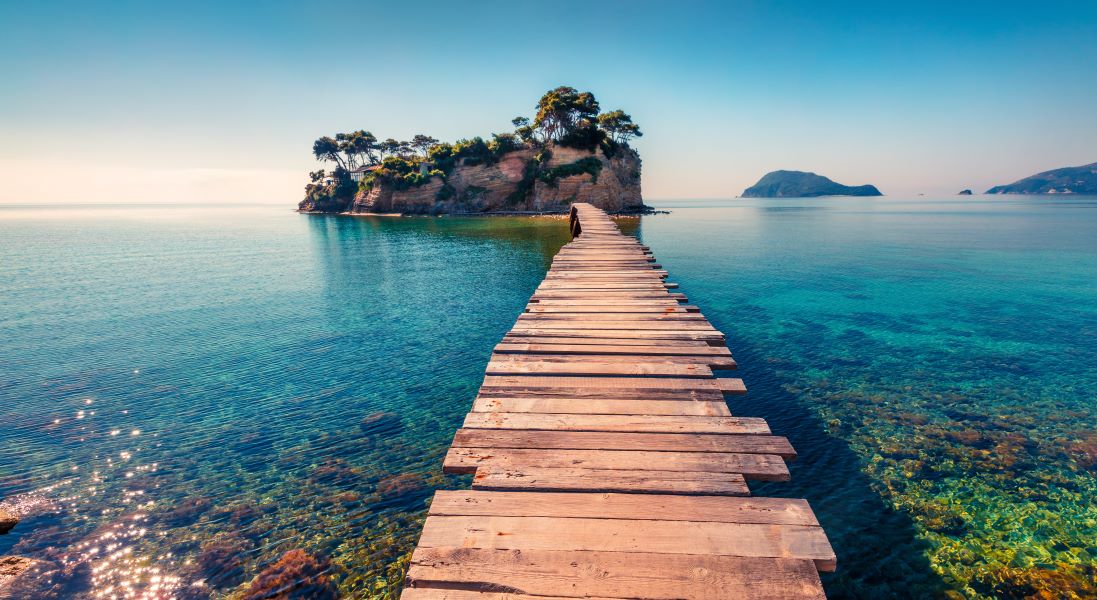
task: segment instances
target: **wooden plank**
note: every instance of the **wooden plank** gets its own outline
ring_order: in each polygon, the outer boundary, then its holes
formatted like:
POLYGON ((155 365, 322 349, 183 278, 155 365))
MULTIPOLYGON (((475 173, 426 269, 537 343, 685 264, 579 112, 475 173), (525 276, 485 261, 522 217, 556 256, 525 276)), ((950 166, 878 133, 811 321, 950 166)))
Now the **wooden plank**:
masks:
POLYGON ((633 355, 631 354, 678 356, 704 356, 731 357, 730 349, 700 343, 684 345, 622 344, 571 344, 503 342, 495 347, 494 352, 501 353, 565 354, 586 355, 633 355))
POLYGON ((751 557, 609 552, 520 551, 474 548, 419 548, 413 554, 407 577, 409 586, 462 588, 490 592, 513 590, 543 598, 564 593, 573 598, 627 598, 649 600, 674 600, 779 599, 816 600, 825 599, 818 575, 812 561, 751 557))
POLYGON ((509 398, 564 399, 580 401, 611 400, 693 401, 724 402, 724 394, 717 390, 706 390, 688 389, 684 390, 616 389, 612 388, 594 389, 577 386, 576 387, 502 388, 482 387, 477 396, 481 398, 509 398))
POLYGON ((640 362, 606 362, 582 361, 576 362, 493 360, 488 363, 486 371, 488 375, 506 376, 511 375, 565 375, 570 376, 611 375, 654 376, 712 378, 712 371, 708 366, 701 364, 687 364, 640 362))
MULTIPOLYGON (((570 492, 598 492, 647 493, 664 494, 742 496, 750 494, 743 475, 735 474, 699 472, 599 470, 526 468, 519 470, 510 470, 489 466, 478 468, 472 484, 473 490, 516 490, 570 492)), ((472 517, 478 521, 484 518, 472 517)))
MULTIPOLYGON (((726 434, 735 435, 754 432, 744 430, 762 426, 756 418, 742 417, 614 415, 565 415, 491 412, 474 412, 467 415, 464 424, 466 428, 571 431, 631 432, 700 434, 726 434)), ((790 458, 796 456, 785 440, 782 447, 788 449, 779 453, 790 458)))
POLYGON ((603 311, 594 313, 568 312, 523 313, 518 318, 518 322, 561 321, 592 321, 596 322, 615 321, 653 321, 671 323, 708 323, 704 316, 698 313, 674 312, 666 312, 666 309, 656 309, 656 311, 644 313, 611 313, 603 311))
POLYGON ((718 331, 706 321, 668 321, 646 320, 628 320, 618 321, 598 319, 599 320, 571 319, 537 319, 533 320, 517 320, 515 330, 539 330, 543 329, 564 330, 573 330, 590 329, 599 330, 632 329, 640 331, 651 331, 704 332, 709 333, 718 331))
MULTIPOLYGON (((535 596, 509 592, 483 592, 475 590, 444 588, 437 587, 432 584, 432 586, 420 587, 407 587, 402 590, 400 600, 573 600, 576 596, 549 596, 539 595, 535 596)), ((594 597, 586 597, 585 600, 620 600, 620 598, 594 597)))
POLYGON ((447 451, 442 470, 449 474, 473 474, 479 467, 490 466, 512 471, 534 468, 645 471, 665 471, 731 473, 741 474, 744 478, 766 481, 788 481, 789 473, 784 461, 776 455, 754 454, 680 452, 660 452, 640 450, 555 450, 533 449, 469 448, 452 447, 447 451))
POLYGON ((580 365, 603 363, 611 363, 623 365, 646 364, 685 364, 702 365, 712 369, 728 370, 737 368, 737 364, 730 356, 708 355, 657 355, 634 353, 606 354, 560 354, 538 353, 493 353, 491 362, 539 363, 546 362, 580 365))
POLYGON ((439 490, 430 504, 429 514, 457 516, 515 516, 574 517, 638 520, 656 520, 741 523, 762 523, 813 526, 820 525, 806 500, 799 499, 747 497, 743 498, 612 494, 571 494, 551 493, 529 494, 500 492, 456 491, 439 490))
POLYGON ((527 314, 588 314, 592 313, 611 314, 688 314, 699 315, 699 312, 690 312, 689 307, 678 305, 637 305, 623 306, 601 305, 579 305, 563 306, 543 305, 539 303, 531 303, 526 307, 527 314))
POLYGON ((758 427, 745 427, 745 431, 739 434, 630 433, 626 432, 570 431, 547 431, 482 429, 462 428, 455 433, 452 447, 483 448, 624 450, 641 449, 650 451, 701 452, 717 452, 771 454, 791 459, 795 457, 795 452, 785 437, 768 435, 769 429, 761 419, 751 419, 751 423, 758 427))
POLYGON ((551 336, 575 338, 584 337, 602 340, 615 339, 676 340, 691 340, 723 343, 725 338, 719 331, 692 330, 684 329, 636 329, 632 328, 618 329, 593 329, 581 328, 565 329, 528 327, 523 324, 512 329, 509 335, 530 336, 551 336))
POLYGON ((543 345, 583 345, 648 346, 657 345, 672 348, 723 347, 725 346, 712 346, 704 340, 678 339, 661 339, 657 341, 643 338, 607 337, 594 336, 572 337, 562 335, 538 333, 516 333, 512 331, 505 335, 502 343, 521 343, 543 345))
POLYGON ((574 387, 630 389, 661 389, 668 390, 691 389, 729 391, 724 387, 732 387, 724 383, 722 388, 717 386, 718 379, 665 378, 592 377, 524 376, 490 376, 485 377, 483 387, 520 388, 555 387, 574 387))
POLYGON ((640 552, 807 559, 814 561, 820 570, 833 570, 835 555, 821 528, 793 525, 607 519, 530 517, 429 516, 425 523, 419 547, 450 547, 528 550, 640 552))
POLYGON ((734 394, 742 394, 746 393, 745 385, 741 379, 733 378, 717 378, 716 381, 718 389, 723 393, 734 394))
POLYGON ((656 400, 584 399, 562 398, 494 398, 481 396, 475 400, 472 408, 472 412, 516 412, 550 414, 597 414, 630 415, 667 415, 732 416, 724 401, 695 401, 691 402, 656 400))

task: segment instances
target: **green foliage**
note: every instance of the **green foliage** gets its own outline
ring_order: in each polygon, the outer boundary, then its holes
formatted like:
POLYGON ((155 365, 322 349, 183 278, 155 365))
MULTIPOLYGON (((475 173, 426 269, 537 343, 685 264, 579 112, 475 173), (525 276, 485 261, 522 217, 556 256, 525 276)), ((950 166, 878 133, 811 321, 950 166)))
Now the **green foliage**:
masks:
POLYGON ((463 159, 463 165, 473 166, 481 164, 491 164, 495 162, 495 156, 483 138, 477 136, 471 139, 462 139, 457 141, 453 148, 454 158, 463 159))
POLYGON ((581 92, 569 86, 561 86, 545 93, 538 102, 536 115, 533 122, 534 126, 541 131, 546 140, 559 140, 577 128, 588 127, 595 124, 600 107, 593 94, 589 92, 581 92))
POLYGON ((507 133, 502 134, 493 134, 493 139, 488 144, 488 148, 495 157, 498 158, 505 154, 522 148, 522 144, 515 134, 507 133))
POLYGON ((596 183, 601 170, 603 166, 601 160, 593 156, 589 156, 581 159, 575 162, 563 165, 544 171, 538 175, 539 179, 549 185, 554 187, 558 185, 559 179, 582 174, 590 174, 592 182, 596 183))
POLYGON ((378 180, 383 180, 393 185, 395 190, 403 190, 424 184, 431 179, 432 174, 426 169, 422 158, 416 155, 409 156, 389 156, 382 161, 381 168, 372 172, 371 184, 378 180))
POLYGON ((412 148, 426 156, 429 150, 429 149, 440 142, 435 138, 422 134, 418 134, 407 144, 412 148))
POLYGON ((358 188, 354 181, 350 179, 349 172, 341 167, 337 167, 331 175, 333 180, 330 184, 318 183, 325 178, 322 171, 310 173, 310 176, 317 176, 314 182, 306 185, 305 201, 300 205, 304 210, 328 212, 341 212, 347 209, 351 203, 358 188))
POLYGON ((637 125, 632 122, 631 116, 618 109, 598 116, 598 124, 608 135, 610 140, 615 143, 622 143, 627 145, 628 140, 634 137, 642 137, 642 133, 637 125))
POLYGON ((557 143, 562 146, 578 148, 593 151, 597 148, 605 143, 607 139, 606 133, 595 126, 576 127, 561 137, 557 143))
POLYGON ((344 166, 343 160, 340 154, 340 144, 334 139, 327 136, 323 136, 315 141, 313 147, 313 154, 316 159, 322 161, 336 162, 339 166, 344 166))

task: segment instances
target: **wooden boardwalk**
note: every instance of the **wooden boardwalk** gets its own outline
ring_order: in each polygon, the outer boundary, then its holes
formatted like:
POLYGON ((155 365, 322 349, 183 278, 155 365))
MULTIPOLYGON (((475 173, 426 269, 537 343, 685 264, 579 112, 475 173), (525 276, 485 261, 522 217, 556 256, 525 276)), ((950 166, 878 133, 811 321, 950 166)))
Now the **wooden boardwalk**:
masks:
POLYGON ((471 491, 437 491, 407 575, 404 600, 635 599, 824 598, 817 570, 834 570, 835 555, 806 500, 749 497, 748 480, 781 481, 790 478, 785 462, 796 454, 786 438, 772 435, 764 419, 732 417, 722 395, 746 392, 742 380, 715 377, 713 371, 737 366, 720 333, 669 283, 647 248, 621 233, 606 213, 586 203, 572 208, 571 230, 579 235, 563 248, 525 310, 492 355, 481 390, 445 458, 445 472, 474 474, 471 491))

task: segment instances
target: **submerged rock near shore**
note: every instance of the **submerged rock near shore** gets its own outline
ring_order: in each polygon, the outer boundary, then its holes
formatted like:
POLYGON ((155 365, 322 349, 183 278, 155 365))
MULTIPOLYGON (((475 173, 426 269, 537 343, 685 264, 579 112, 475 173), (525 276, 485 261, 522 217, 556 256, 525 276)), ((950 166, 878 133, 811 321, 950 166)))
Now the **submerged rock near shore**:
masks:
POLYGON ((1097 194, 1097 162, 1082 166, 1061 168, 1043 172, 1021 179, 1010 184, 992 187, 985 193, 993 194, 1097 194))
POLYGON ((2 507, 0 507, 0 534, 6 534, 19 523, 19 518, 14 514, 6 510, 2 507))
POLYGON ((747 198, 813 197, 826 196, 882 196, 881 192, 873 185, 850 186, 839 184, 826 177, 809 172, 778 170, 766 174, 753 186, 744 190, 741 196, 747 198))

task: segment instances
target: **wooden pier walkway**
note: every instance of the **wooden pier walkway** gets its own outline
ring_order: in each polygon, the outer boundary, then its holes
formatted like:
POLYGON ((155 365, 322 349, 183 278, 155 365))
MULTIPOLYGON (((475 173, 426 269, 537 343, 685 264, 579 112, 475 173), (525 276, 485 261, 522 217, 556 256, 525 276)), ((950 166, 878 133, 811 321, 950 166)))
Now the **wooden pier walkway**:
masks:
POLYGON ((790 478, 785 462, 796 454, 786 438, 772 435, 764 419, 732 417, 722 395, 746 392, 741 379, 715 377, 713 371, 737 366, 720 333, 664 279, 667 274, 638 240, 621 234, 606 213, 588 204, 576 204, 569 223, 577 237, 559 251, 545 279, 492 356, 482 386, 444 461, 445 472, 474 474, 471 491, 437 491, 407 575, 403 600, 561 600, 565 598, 637 599, 824 598, 817 570, 834 570, 836 555, 805 500, 749 497, 748 480, 779 481, 790 478))

